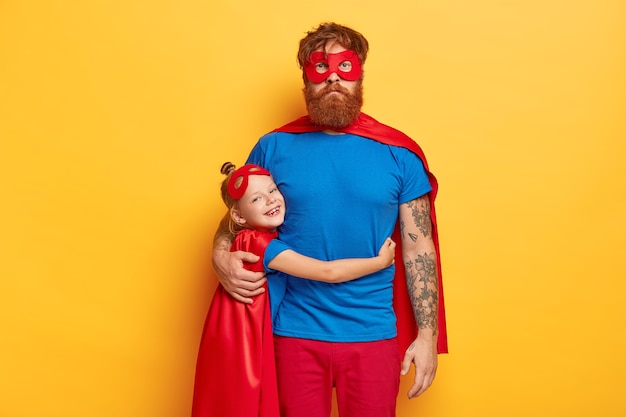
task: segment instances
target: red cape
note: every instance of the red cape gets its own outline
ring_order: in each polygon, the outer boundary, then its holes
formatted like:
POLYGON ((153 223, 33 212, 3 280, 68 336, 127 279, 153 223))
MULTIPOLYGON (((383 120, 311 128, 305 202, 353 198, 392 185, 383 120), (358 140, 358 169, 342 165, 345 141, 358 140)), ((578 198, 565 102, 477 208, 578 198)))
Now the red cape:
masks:
MULTIPOLYGON (((431 209, 431 215, 433 239, 437 255, 437 264, 439 293, 438 320, 438 334, 437 349, 438 353, 447 353, 448 349, 442 278, 437 223, 434 203, 438 188, 437 180, 430 171, 424 154, 420 147, 409 137, 396 129, 380 123, 368 115, 361 113, 355 122, 346 128, 331 130, 362 136, 389 145, 406 148, 416 154, 421 160, 427 172, 432 189, 429 194, 431 209)), ((417 335, 417 326, 407 288, 403 262, 395 262, 396 270, 394 282, 394 307, 397 318, 398 340, 400 348, 404 351, 414 340, 417 335)), ((273 131, 276 132, 301 133, 326 130, 327 128, 313 124, 308 116, 304 116, 273 131)), ((396 259, 402 259, 400 234, 398 224, 392 237, 397 244, 396 259)))
MULTIPOLYGON (((279 409, 275 362, 269 299, 267 291, 254 298, 253 304, 244 304, 231 297, 220 284, 217 288, 207 315, 200 345, 197 362, 192 410, 192 417, 279 417, 279 409)), ((259 255, 261 259, 254 264, 245 264, 246 269, 254 271, 263 271, 263 255, 268 244, 277 234, 248 230, 239 232, 232 246, 231 251, 241 250, 259 255)))

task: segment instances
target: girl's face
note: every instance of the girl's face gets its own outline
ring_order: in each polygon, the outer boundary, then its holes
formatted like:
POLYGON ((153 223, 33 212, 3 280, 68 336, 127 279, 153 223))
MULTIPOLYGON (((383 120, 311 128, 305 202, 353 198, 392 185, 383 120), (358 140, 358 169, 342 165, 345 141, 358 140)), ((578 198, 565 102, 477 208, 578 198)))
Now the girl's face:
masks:
POLYGON ((271 176, 263 175, 250 175, 248 179, 248 186, 243 196, 231 210, 231 214, 236 222, 240 224, 246 224, 253 229, 265 231, 274 231, 277 227, 283 223, 285 214, 285 205, 283 196, 279 191, 271 176))

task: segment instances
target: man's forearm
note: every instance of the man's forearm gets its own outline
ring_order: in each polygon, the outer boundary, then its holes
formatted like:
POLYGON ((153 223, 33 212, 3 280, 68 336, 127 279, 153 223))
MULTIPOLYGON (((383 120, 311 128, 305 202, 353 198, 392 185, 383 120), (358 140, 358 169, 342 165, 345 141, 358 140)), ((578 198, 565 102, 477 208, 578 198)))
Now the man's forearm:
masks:
POLYGON ((436 254, 434 250, 431 252, 426 251, 421 254, 417 254, 405 262, 407 285, 416 321, 419 331, 426 330, 431 331, 433 336, 437 336, 438 302, 438 287, 436 254))
POLYGON ((213 240, 213 247, 214 253, 216 250, 229 251, 232 245, 233 241, 232 235, 229 229, 229 224, 230 214, 227 212, 225 216, 221 220, 219 224, 213 240))
POLYGON ((225 284, 223 280, 228 278, 226 257, 230 251, 233 241, 232 235, 229 230, 229 213, 227 213, 220 222, 214 237, 213 243, 212 262, 213 268, 222 283, 225 284))
POLYGON ((405 264, 405 270, 408 290, 412 305, 418 329, 436 336, 438 328, 438 287, 437 254, 435 250, 432 233, 432 224, 430 214, 430 202, 426 195, 401 206, 401 233, 403 244, 403 260, 405 264))

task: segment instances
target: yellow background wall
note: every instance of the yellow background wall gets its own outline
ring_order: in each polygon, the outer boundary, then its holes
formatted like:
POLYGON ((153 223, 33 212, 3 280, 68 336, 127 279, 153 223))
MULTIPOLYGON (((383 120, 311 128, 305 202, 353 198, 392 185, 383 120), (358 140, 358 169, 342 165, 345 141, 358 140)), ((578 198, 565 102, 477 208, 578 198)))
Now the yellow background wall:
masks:
POLYGON ((489 0, 287 1, 283 0, 37 1, 4 0, 0 2, 0 237, 0 416, 176 417, 189 415, 196 353, 204 318, 216 281, 209 267, 210 241, 223 208, 218 196, 219 166, 228 159, 240 165, 258 136, 304 113, 295 54, 300 37, 320 22, 333 20, 363 31, 372 45, 365 80, 365 111, 419 140, 442 187, 438 200, 451 354, 441 357, 437 382, 420 400, 405 400, 409 380, 403 380, 398 416, 624 416, 626 284, 626 121, 626 5, 621 0, 489 0))

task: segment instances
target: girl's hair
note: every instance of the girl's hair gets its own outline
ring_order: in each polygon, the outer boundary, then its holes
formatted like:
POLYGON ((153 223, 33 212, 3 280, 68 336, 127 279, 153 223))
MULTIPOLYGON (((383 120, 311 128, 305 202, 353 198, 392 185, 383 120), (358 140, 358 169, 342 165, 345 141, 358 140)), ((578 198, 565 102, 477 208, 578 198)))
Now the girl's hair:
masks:
MULTIPOLYGON (((232 176, 236 169, 236 166, 230 162, 225 162, 219 171, 226 176, 221 185, 221 196, 223 201, 229 210, 228 216, 228 229, 232 239, 238 234, 238 232, 244 229, 251 228, 246 224, 248 223, 240 224, 235 221, 232 214, 232 209, 236 206, 238 201, 231 197, 228 192, 228 184, 232 176)), ((241 183, 241 179, 236 179, 241 183)))
MULTIPOLYGON (((323 48, 328 42, 336 42, 347 49, 353 50, 357 53, 362 64, 364 64, 367 57, 369 46, 368 42, 362 34, 350 28, 334 23, 322 23, 319 27, 314 30, 307 32, 307 35, 300 41, 298 53, 297 57, 300 68, 303 68, 308 59, 310 54, 319 48, 323 48)), ((305 73, 303 76, 306 82, 305 73)))

